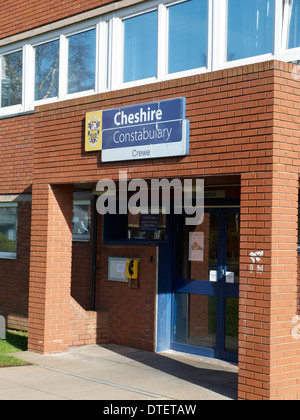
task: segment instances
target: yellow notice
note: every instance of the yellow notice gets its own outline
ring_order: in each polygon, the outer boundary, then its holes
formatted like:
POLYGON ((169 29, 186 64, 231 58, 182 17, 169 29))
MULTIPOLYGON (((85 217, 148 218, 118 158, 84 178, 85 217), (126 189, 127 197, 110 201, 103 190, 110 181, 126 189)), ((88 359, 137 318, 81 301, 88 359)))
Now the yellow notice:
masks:
POLYGON ((90 112, 86 114, 86 118, 85 139, 85 151, 89 152, 94 151, 100 151, 102 148, 102 111, 96 111, 94 112, 90 112))

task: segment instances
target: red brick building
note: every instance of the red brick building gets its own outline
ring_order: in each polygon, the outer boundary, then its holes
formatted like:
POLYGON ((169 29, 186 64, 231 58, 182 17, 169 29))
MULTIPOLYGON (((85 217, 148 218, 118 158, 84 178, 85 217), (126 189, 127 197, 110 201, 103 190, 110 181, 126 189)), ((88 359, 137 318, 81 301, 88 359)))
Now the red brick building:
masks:
POLYGON ((299 2, 264 0, 254 6, 247 1, 239 10, 233 0, 221 2, 193 0, 187 3, 140 2, 135 0, 118 1, 8 2, 2 4, 0 51, 1 58, 0 159, 0 314, 6 317, 8 328, 29 329, 28 350, 43 353, 61 352, 80 345, 111 342, 153 351, 173 349, 239 362, 239 399, 298 399, 300 395, 300 342, 296 327, 299 323, 298 226, 300 87, 298 60, 300 56, 300 35, 296 18, 299 2), (185 97, 185 116, 189 123, 189 151, 184 155, 102 162, 102 152, 85 151, 86 113, 146 104, 185 97), (198 227, 186 226, 183 217, 162 214, 154 231, 143 230, 140 217, 101 216, 97 211, 97 183, 104 178, 119 182, 120 171, 126 172, 128 180, 179 179, 204 179, 204 220, 198 227), (116 280, 109 270, 118 270, 127 259, 139 259, 139 286, 131 289, 127 280, 116 280), (249 21, 248 33, 257 40, 252 44, 238 44, 243 34, 243 18, 246 13, 249 21), (202 243, 203 253, 191 258, 191 236, 196 232, 202 243), (188 26, 185 21, 196 15, 196 22, 188 26), (195 33, 189 28, 201 27, 203 32, 195 33), (260 18, 253 22, 252 12, 260 18), (201 51, 195 54, 196 44, 201 51))

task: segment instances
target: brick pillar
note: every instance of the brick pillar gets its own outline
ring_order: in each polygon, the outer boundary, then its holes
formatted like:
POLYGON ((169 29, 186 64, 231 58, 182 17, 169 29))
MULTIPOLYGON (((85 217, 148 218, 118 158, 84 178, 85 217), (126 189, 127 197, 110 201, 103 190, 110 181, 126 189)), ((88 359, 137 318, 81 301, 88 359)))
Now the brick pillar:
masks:
POLYGON ((68 350, 70 343, 70 303, 71 281, 72 239, 72 222, 73 188, 69 186, 53 186, 45 184, 43 185, 33 185, 32 202, 31 251, 30 260, 29 303, 29 325, 28 350, 40 353, 53 353, 68 350))
POLYGON ((241 184, 241 263, 240 296, 239 365, 239 399, 281 399, 300 398, 300 341, 295 333, 297 310, 297 224, 298 202, 298 175, 293 173, 275 172, 266 172, 262 173, 250 173, 242 175, 241 184))

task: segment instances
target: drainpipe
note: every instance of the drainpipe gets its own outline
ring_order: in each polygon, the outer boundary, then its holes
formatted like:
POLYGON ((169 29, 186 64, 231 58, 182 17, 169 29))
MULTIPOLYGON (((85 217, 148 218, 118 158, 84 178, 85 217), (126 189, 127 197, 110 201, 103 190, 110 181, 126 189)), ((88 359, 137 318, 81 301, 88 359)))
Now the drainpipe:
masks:
POLYGON ((91 290, 91 310, 94 311, 95 309, 95 297, 96 281, 97 249, 97 229, 98 221, 96 205, 96 196, 94 196, 93 201, 93 223, 92 244, 92 269, 91 290))

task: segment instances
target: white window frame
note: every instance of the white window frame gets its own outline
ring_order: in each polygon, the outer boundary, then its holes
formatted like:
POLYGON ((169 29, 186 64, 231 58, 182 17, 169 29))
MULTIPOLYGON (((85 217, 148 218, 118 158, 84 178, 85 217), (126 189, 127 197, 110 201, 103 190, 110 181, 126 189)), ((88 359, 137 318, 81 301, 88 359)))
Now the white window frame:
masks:
MULTIPOLYGON (((54 36, 44 41, 40 40, 38 41, 29 46, 31 48, 31 52, 33 59, 33 64, 32 62, 33 70, 30 74, 31 74, 31 78, 30 82, 32 86, 32 94, 28 101, 29 102, 28 107, 30 107, 30 109, 34 109, 34 106, 37 106, 42 105, 46 103, 57 102, 59 99, 59 93, 57 96, 50 98, 38 100, 35 100, 35 48, 41 45, 52 42, 56 41, 60 41, 60 37, 58 36, 54 36)), ((59 47, 59 55, 60 53, 60 45, 59 47)), ((60 67, 59 68, 59 75, 60 73, 60 67)), ((59 65, 60 66, 60 62, 59 65)))
POLYGON ((24 83, 24 79, 26 76, 26 63, 25 59, 26 51, 25 45, 13 45, 12 47, 4 49, 1 53, 0 60, 0 116, 4 115, 8 115, 17 113, 24 112, 24 103, 23 105, 25 90, 24 83), (2 57, 17 52, 22 52, 22 73, 23 71, 22 78, 22 102, 19 104, 1 108, 1 101, 2 79, 2 57))
POLYGON ((22 50, 23 58, 22 103, 11 107, 0 108, 0 117, 33 111, 36 106, 71 99, 138 86, 230 68, 276 59, 284 61, 295 61, 300 60, 300 48, 287 49, 288 26, 291 7, 289 0, 275 0, 273 51, 263 55, 227 62, 227 12, 228 4, 227 0, 208 0, 208 11, 207 66, 175 73, 168 73, 168 21, 169 7, 187 0, 152 0, 119 10, 111 8, 112 12, 64 27, 36 36, 37 30, 32 31, 33 36, 28 39, 0 48, 0 58, 4 55, 22 50), (124 47, 124 20, 157 9, 158 20, 157 73, 155 77, 123 83, 124 47), (68 44, 68 36, 96 28, 95 89, 67 94, 68 44), (34 48, 41 44, 53 41, 59 39, 59 49, 60 54, 59 69, 59 91, 57 97, 34 101, 34 95, 35 59, 34 48))
MULTIPOLYGON (((13 260, 17 259, 17 251, 15 252, 8 252, 0 251, 0 259, 8 259, 13 260)), ((14 202, 0 202, 0 208, 9 207, 19 208, 18 207, 18 203, 14 202)), ((18 213, 17 215, 17 219, 16 236, 16 245, 17 243, 18 223, 18 213)))
POLYGON ((292 9, 289 0, 284 0, 284 5, 282 8, 282 14, 283 18, 282 27, 282 41, 280 46, 280 50, 279 52, 282 60, 285 61, 291 61, 291 62, 300 60, 300 47, 299 47, 288 49, 289 31, 289 27, 291 16, 292 9))
POLYGON ((111 20, 110 33, 110 69, 109 90, 116 90, 154 83, 158 81, 170 80, 177 78, 190 76, 211 71, 212 67, 212 34, 213 0, 208 0, 208 8, 207 61, 207 67, 203 67, 174 73, 168 73, 168 21, 169 17, 168 9, 172 6, 187 1, 185 0, 175 0, 167 2, 157 1, 145 3, 135 7, 129 11, 122 11, 114 13, 111 20), (158 16, 158 30, 157 61, 157 75, 154 77, 127 82, 123 82, 124 52, 124 20, 140 15, 157 10, 158 16))
POLYGON ((97 46, 99 45, 99 41, 97 39, 98 34, 97 25, 92 25, 80 30, 72 31, 64 33, 61 37, 61 42, 63 51, 62 58, 63 64, 59 69, 63 68, 63 73, 61 82, 62 84, 60 92, 60 97, 66 99, 66 100, 75 98, 85 96, 91 95, 96 93, 97 77, 96 69, 98 68, 97 63, 97 46), (86 32, 92 30, 96 30, 96 43, 95 66, 95 77, 94 84, 95 88, 79 92, 75 92, 70 94, 68 92, 68 68, 69 46, 69 39, 71 36, 86 32))
MULTIPOLYGON (((102 19, 98 18, 91 21, 71 26, 62 30, 58 30, 49 34, 35 37, 23 43, 16 44, 11 47, 2 48, 0 54, 0 58, 5 55, 19 51, 22 51, 23 62, 22 89, 22 103, 10 107, 0 108, 0 117, 15 114, 31 111, 37 106, 60 101, 92 95, 96 93, 107 91, 107 64, 108 42, 107 36, 108 28, 107 22, 102 19), (73 35, 91 30, 96 29, 95 79, 95 88, 90 90, 68 94, 67 92, 68 78, 68 37, 73 35), (55 40, 59 40, 59 85, 58 94, 56 97, 39 100, 35 100, 35 47, 55 40)), ((0 85, 0 95, 1 93, 1 83, 0 85)))
MULTIPOLYGON (((133 87, 156 82, 158 78, 158 67, 156 72, 156 76, 153 77, 126 82, 123 81, 124 61, 124 22, 128 19, 141 15, 155 11, 159 14, 158 7, 157 3, 156 5, 150 4, 146 9, 144 4, 138 7, 137 7, 130 13, 124 11, 117 15, 113 18, 111 46, 112 50, 112 65, 114 68, 112 75, 111 82, 111 90, 115 90, 120 89, 133 87)), ((157 35, 158 43, 159 45, 159 38, 157 35)), ((157 44, 157 52, 159 47, 157 44)), ((159 16, 158 18, 158 24, 159 22, 159 16)), ((157 59, 158 62, 158 56, 157 59)))
POLYGON ((228 14, 228 1, 220 0, 214 0, 214 24, 213 37, 214 41, 213 50, 213 68, 216 70, 231 68, 256 63, 267 61, 274 59, 276 54, 274 53, 279 51, 281 35, 281 24, 282 20, 281 15, 282 5, 282 0, 274 0, 274 21, 273 44, 273 50, 269 53, 231 61, 227 61, 227 30, 228 20, 227 22, 228 14))
POLYGON ((169 80, 175 78, 191 76, 198 74, 205 73, 211 71, 212 67, 212 47, 213 9, 213 0, 208 0, 207 3, 208 8, 207 23, 207 66, 172 73, 168 73, 168 56, 169 34, 169 8, 177 4, 184 3, 186 0, 178 0, 162 4, 163 19, 161 34, 163 34, 164 44, 164 48, 160 58, 162 62, 165 61, 161 78, 165 80, 169 80), (165 29, 162 27, 165 26, 165 29))
MULTIPOLYGON (((91 234, 85 235, 85 236, 80 234, 72 233, 72 241, 75 242, 89 242, 91 238, 91 234)), ((92 211, 92 203, 90 199, 74 199, 73 204, 73 209, 75 205, 81 205, 90 206, 91 208, 91 213, 92 211)), ((91 216, 92 218, 92 213, 91 216)))

